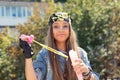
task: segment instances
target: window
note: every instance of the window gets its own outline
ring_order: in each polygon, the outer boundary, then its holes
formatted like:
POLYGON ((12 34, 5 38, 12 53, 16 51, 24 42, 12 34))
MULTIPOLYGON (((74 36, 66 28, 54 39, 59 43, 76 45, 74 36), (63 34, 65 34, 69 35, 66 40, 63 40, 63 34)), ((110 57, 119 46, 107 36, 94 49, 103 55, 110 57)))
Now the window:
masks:
POLYGON ((14 5, 12 8, 12 17, 16 17, 16 7, 14 5))
POLYGON ((18 17, 22 17, 22 8, 20 7, 18 7, 18 12, 17 10, 18 16, 18 17))
POLYGON ((6 16, 5 15, 4 12, 5 14, 4 10, 4 6, 1 7, 2 16, 6 16))
POLYGON ((31 16, 31 9, 29 8, 27 8, 27 15, 30 16, 31 16))
POLYGON ((2 12, 1 7, 0 5, 0 16, 2 16, 2 12))
POLYGON ((42 9, 40 9, 40 13, 39 13, 41 16, 44 15, 44 10, 42 9))
POLYGON ((26 15, 26 7, 23 7, 23 17, 27 16, 26 15))
POLYGON ((5 8, 6 12, 6 16, 10 16, 10 6, 6 6, 6 10, 5 8))

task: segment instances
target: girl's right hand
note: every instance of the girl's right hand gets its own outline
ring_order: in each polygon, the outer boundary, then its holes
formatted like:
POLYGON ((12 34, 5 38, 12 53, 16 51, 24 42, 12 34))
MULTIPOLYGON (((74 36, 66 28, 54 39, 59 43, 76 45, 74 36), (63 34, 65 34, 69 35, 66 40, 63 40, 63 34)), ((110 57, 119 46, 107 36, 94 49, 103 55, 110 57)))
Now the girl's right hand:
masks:
POLYGON ((19 40, 19 45, 23 50, 23 51, 25 58, 31 58, 34 54, 34 53, 31 47, 27 42, 20 39, 19 40))

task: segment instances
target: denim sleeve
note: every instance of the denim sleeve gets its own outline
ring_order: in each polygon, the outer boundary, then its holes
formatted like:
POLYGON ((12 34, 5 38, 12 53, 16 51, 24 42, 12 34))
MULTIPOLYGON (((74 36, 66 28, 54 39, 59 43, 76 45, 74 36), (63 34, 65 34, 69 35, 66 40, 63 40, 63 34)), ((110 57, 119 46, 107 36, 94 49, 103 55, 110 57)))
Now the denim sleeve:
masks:
POLYGON ((40 51, 37 56, 36 58, 37 59, 33 61, 34 70, 35 70, 37 78, 39 79, 37 80, 45 80, 46 70, 46 64, 44 58, 43 51, 40 51))
POLYGON ((99 80, 100 75, 92 70, 90 63, 90 61, 88 59, 87 52, 81 48, 78 50, 80 50, 81 58, 83 61, 88 67, 92 72, 93 76, 94 74, 94 79, 97 80, 99 80))

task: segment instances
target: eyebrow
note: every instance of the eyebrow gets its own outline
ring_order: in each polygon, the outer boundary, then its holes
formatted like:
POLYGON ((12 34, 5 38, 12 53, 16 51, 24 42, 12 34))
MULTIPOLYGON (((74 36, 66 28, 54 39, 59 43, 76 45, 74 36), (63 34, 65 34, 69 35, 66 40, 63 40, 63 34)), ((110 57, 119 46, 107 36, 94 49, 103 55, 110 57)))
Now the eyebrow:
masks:
MULTIPOLYGON (((54 22, 54 24, 58 24, 60 23, 54 22)), ((62 24, 67 24, 67 25, 69 24, 65 22, 62 24)))

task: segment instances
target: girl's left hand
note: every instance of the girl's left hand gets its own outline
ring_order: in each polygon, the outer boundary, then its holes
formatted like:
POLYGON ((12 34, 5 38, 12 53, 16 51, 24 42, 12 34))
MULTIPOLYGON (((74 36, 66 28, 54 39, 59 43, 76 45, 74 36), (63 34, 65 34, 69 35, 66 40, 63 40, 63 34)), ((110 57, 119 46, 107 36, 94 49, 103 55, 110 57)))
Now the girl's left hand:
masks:
POLYGON ((89 73, 89 69, 88 68, 81 59, 75 59, 73 63, 72 64, 73 68, 76 73, 89 73))

